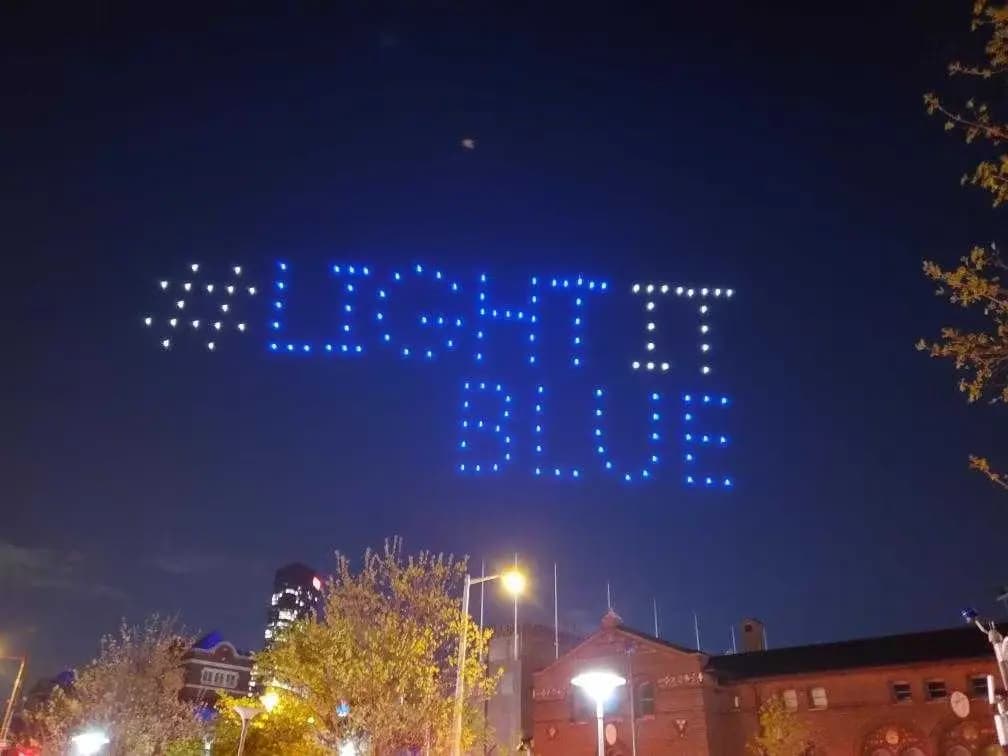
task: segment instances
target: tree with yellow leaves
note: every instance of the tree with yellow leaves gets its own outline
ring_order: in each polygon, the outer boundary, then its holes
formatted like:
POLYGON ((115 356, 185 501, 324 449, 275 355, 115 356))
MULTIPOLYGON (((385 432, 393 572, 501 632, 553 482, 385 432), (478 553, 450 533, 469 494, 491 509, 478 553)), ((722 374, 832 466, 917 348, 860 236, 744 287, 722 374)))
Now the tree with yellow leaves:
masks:
MULTIPOLYGON (((274 756, 279 753, 288 756, 325 756, 333 751, 324 747, 319 737, 312 711, 307 703, 299 696, 284 690, 276 690, 277 702, 268 712, 264 710, 250 721, 244 747, 244 756, 274 756)), ((236 753, 241 730, 241 722, 235 707, 241 705, 262 708, 258 699, 247 697, 221 696, 216 704, 218 713, 213 734, 212 753, 216 756, 231 756, 236 753)))
POLYGON ((810 752, 810 745, 806 739, 806 729, 798 719, 796 713, 788 709, 780 696, 775 695, 763 702, 758 711, 759 731, 750 738, 746 745, 748 751, 755 756, 802 756, 810 752))
MULTIPOLYGON (((960 307, 977 311, 983 316, 976 330, 944 327, 936 340, 919 340, 917 347, 935 357, 950 360, 961 374, 959 388, 971 403, 982 400, 992 403, 1008 401, 1008 291, 1000 280, 1007 266, 992 242, 989 246, 976 246, 953 268, 945 268, 930 260, 924 262, 924 274, 938 284, 937 293, 960 307)), ((995 208, 1008 201, 1008 153, 1002 145, 1008 140, 1008 124, 992 111, 988 103, 976 97, 968 99, 960 106, 952 106, 933 92, 923 96, 929 114, 943 118, 946 130, 960 133, 968 143, 982 143, 989 153, 961 180, 991 193, 995 208)), ((983 0, 974 0, 972 30, 986 35, 982 60, 976 63, 954 62, 949 65, 950 76, 971 78, 978 95, 992 86, 999 97, 1008 74, 1008 6, 983 0)), ((985 457, 971 455, 970 464, 1000 486, 1008 489, 1008 475, 994 471, 985 457)))
POLYGON ((469 651, 464 672, 466 696, 463 739, 465 747, 472 747, 482 732, 482 703, 495 691, 497 676, 489 674, 483 660, 490 632, 480 630, 460 606, 461 583, 466 572, 466 561, 425 551, 404 555, 401 540, 392 538, 381 551, 366 550, 359 572, 345 555, 338 554, 335 574, 325 582, 323 607, 319 616, 294 623, 272 646, 257 657, 257 678, 299 698, 312 720, 317 741, 331 750, 349 738, 377 756, 410 747, 428 754, 447 753, 450 736, 458 641, 463 627, 467 634, 469 651))

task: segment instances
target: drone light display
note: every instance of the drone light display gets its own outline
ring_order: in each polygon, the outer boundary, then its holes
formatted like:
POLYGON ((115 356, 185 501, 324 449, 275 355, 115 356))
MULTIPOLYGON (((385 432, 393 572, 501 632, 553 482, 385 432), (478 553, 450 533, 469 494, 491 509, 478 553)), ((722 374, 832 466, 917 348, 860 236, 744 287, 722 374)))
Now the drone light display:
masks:
POLYGON ((499 474, 513 469, 538 477, 577 481, 599 474, 628 483, 647 483, 666 476, 680 479, 687 486, 722 490, 734 488, 734 477, 723 468, 723 451, 729 444, 722 417, 732 401, 712 389, 711 306, 732 300, 732 288, 688 286, 661 282, 633 282, 629 295, 643 305, 643 349, 628 362, 629 372, 668 381, 673 364, 682 366, 694 358, 662 351, 657 337, 668 324, 660 318, 660 305, 676 302, 695 312, 696 358, 690 390, 684 393, 666 385, 645 391, 647 418, 642 456, 634 462, 618 459, 606 420, 614 414, 607 387, 596 383, 591 390, 591 416, 583 422, 584 450, 579 463, 562 465, 550 460, 545 439, 552 386, 567 388, 564 377, 550 374, 544 357, 558 358, 557 349, 544 351, 544 327, 566 330, 558 360, 568 371, 584 371, 587 362, 586 307, 589 301, 610 299, 619 293, 606 281, 583 276, 553 277, 530 276, 522 299, 507 305, 492 298, 487 273, 464 280, 420 263, 403 269, 378 270, 374 266, 343 262, 330 264, 313 279, 332 287, 326 306, 338 315, 334 331, 320 338, 295 338, 289 315, 291 292, 312 276, 292 277, 292 264, 278 260, 271 282, 272 297, 263 297, 255 283, 246 281, 243 266, 233 265, 221 281, 198 280, 202 267, 191 263, 181 278, 156 280, 156 290, 165 297, 164 313, 142 315, 142 325, 154 332, 162 349, 171 350, 182 338, 196 339, 208 353, 218 352, 228 334, 252 334, 256 327, 248 309, 258 306, 266 331, 265 348, 276 355, 352 359, 383 351, 401 359, 426 363, 450 362, 465 374, 457 377, 461 386, 457 471, 464 475, 499 474), (498 327, 509 327, 520 336, 528 387, 510 387, 489 367, 498 327), (565 318, 543 319, 544 301, 563 302, 565 318), (524 400, 531 408, 529 427, 518 427, 513 411, 524 400), (424 286, 423 307, 401 295, 405 288, 424 286), (525 450, 520 462, 515 448, 521 444, 525 450), (478 451, 476 440, 486 441, 478 451))

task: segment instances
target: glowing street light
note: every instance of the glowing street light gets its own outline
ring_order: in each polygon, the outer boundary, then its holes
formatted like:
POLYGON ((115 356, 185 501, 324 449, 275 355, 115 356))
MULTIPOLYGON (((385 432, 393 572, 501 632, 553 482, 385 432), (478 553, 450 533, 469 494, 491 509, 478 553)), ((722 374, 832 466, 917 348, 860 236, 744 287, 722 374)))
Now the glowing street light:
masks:
POLYGON ((603 721, 604 713, 604 704, 615 689, 626 684, 626 679, 614 673, 606 671, 590 671, 576 676, 570 681, 573 685, 580 688, 594 700, 596 705, 598 756, 605 756, 605 746, 603 721))
MULTIPOLYGON (((504 588, 510 595, 515 596, 521 595, 525 589, 527 581, 525 575, 516 569, 503 572, 500 576, 501 581, 504 588)), ((489 580, 493 578, 485 578, 489 580)))
POLYGON ((276 691, 271 689, 266 691, 260 698, 260 702, 264 710, 268 713, 273 711, 273 710, 279 702, 279 696, 276 691))
MULTIPOLYGON (((464 689, 463 670, 465 665, 467 641, 467 622, 463 621, 460 634, 456 678, 451 756, 461 756, 462 721, 464 689)), ((516 597, 524 591, 527 583, 525 575, 515 568, 498 574, 474 578, 467 573, 464 579, 462 602, 463 620, 468 620, 470 590, 471 586, 499 579, 506 592, 516 597)))
POLYGON ((99 730, 89 730, 76 735, 71 738, 76 754, 83 756, 92 756, 100 752, 100 750, 111 741, 104 732, 99 730))

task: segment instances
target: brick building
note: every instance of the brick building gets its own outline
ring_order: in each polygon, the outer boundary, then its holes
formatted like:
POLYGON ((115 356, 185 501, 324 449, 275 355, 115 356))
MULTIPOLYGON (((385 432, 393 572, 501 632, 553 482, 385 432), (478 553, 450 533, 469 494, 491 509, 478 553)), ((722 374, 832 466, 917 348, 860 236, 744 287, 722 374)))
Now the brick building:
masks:
MULTIPOLYGON (((569 683, 573 676, 593 668, 617 672, 629 681, 606 706, 605 731, 608 756, 633 756, 635 740, 637 756, 745 756, 747 740, 758 730, 758 707, 771 696, 778 696, 803 724, 812 745, 806 754, 819 756, 1000 756, 986 693, 986 675, 997 672, 987 640, 972 627, 959 629, 715 656, 672 644, 623 626, 616 614, 608 613, 598 631, 533 677, 534 751, 541 756, 594 756, 596 750, 595 705, 569 683)), ((751 621, 742 638, 758 647, 763 627, 751 621)))
POLYGON ((512 753, 533 737, 532 704, 533 674, 555 661, 557 648, 560 653, 567 653, 581 638, 566 632, 554 633, 554 628, 535 624, 525 624, 518 627, 518 644, 514 643, 515 638, 513 626, 496 627, 488 648, 488 665, 492 672, 500 671, 501 675, 496 694, 487 702, 485 715, 497 746, 493 753, 512 753), (517 644, 517 657, 514 649, 517 644))
POLYGON ((181 695, 186 700, 211 704, 215 702, 219 691, 235 695, 244 695, 249 692, 253 661, 251 654, 238 651, 230 642, 224 640, 216 633, 211 633, 199 639, 183 657, 184 671, 184 683, 181 695))

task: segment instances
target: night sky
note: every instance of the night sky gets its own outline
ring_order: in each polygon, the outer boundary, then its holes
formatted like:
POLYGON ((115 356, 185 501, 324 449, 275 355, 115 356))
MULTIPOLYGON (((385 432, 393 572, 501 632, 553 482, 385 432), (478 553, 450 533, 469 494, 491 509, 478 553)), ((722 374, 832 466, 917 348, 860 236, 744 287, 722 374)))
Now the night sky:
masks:
MULTIPOLYGON (((519 551, 534 580, 521 616, 550 622, 553 561, 559 563, 561 623, 588 632, 605 610, 606 580, 626 622, 649 629, 654 596, 666 639, 690 643, 697 610, 705 650, 725 650, 731 623, 746 615, 764 619, 772 646, 949 626, 965 603, 994 614, 1007 497, 965 466, 970 451, 1006 464, 997 408, 966 406, 950 368, 915 352, 914 341, 960 315, 934 296, 919 267, 924 256, 952 263, 974 243, 997 238, 999 216, 984 195, 958 186, 975 155, 923 114, 921 94, 944 83, 944 62, 969 45, 969 2, 702 3, 661 16, 631 4, 544 9, 537 4, 454 3, 428 8, 313 2, 169 9, 106 1, 80 4, 6 2, 1 19, 0 238, 4 263, 0 565, 0 649, 30 652, 34 678, 89 659, 100 634, 150 611, 177 612, 192 629, 217 630, 243 647, 258 647, 275 567, 296 559, 328 570, 335 549, 354 554, 399 532, 410 547, 450 551, 498 565, 519 551), (699 387, 694 339, 664 383, 630 374, 629 354, 644 343, 640 305, 628 292, 635 279, 734 287, 734 301, 714 313, 713 390, 731 395, 731 492, 685 487, 678 439, 653 482, 628 484, 594 473, 579 481, 534 478, 529 457, 532 378, 515 335, 495 324, 486 376, 514 387, 516 463, 497 477, 458 474, 461 380, 482 375, 466 354, 425 364, 381 354, 374 332, 361 359, 277 356, 266 349, 269 299, 245 304, 251 333, 223 338, 213 355, 192 338, 165 352, 141 318, 171 309, 157 280, 185 281, 189 263, 201 263, 210 282, 240 263, 268 297, 278 259, 322 288, 299 302, 298 328, 323 330, 339 319, 327 266, 338 259, 370 264, 380 276, 422 262, 462 281, 472 310, 475 274, 486 270, 500 302, 527 296, 529 276, 587 275, 612 284, 611 298, 586 310, 590 364, 576 381, 562 359, 571 307, 543 319, 544 352, 558 359, 542 373, 558 395, 581 397, 596 376, 619 391, 612 437, 631 453, 643 424, 643 387, 667 389, 670 439, 679 437, 680 393, 699 387)), ((551 414, 557 453, 570 458, 590 427, 587 411, 551 414)), ((491 618, 505 621, 509 606, 493 593, 491 618)))

